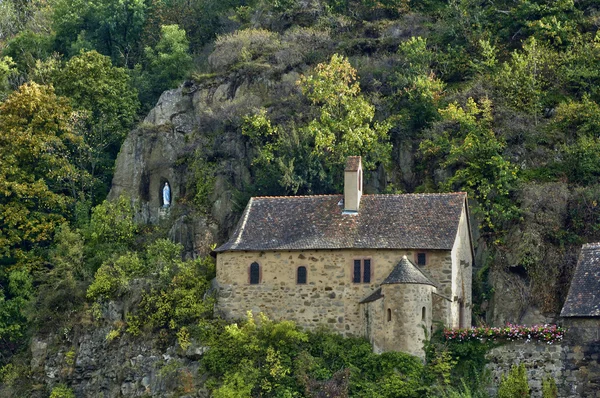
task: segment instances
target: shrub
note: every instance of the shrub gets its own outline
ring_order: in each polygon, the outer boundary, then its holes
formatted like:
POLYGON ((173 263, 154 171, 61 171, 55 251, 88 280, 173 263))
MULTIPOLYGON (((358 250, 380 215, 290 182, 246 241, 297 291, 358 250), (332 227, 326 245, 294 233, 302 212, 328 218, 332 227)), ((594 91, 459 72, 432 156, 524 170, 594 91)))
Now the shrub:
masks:
POLYGON ((423 365, 418 358, 399 352, 389 352, 380 355, 373 353, 370 343, 364 339, 343 337, 323 330, 316 332, 303 332, 291 321, 273 322, 261 313, 258 321, 250 314, 244 323, 228 325, 218 331, 215 327, 207 339, 211 349, 203 356, 203 366, 212 376, 208 384, 214 388, 214 396, 219 397, 260 395, 266 397, 306 396, 311 397, 332 397, 365 396, 377 398, 416 398, 424 396, 427 389, 422 383, 423 365))
POLYGON ((232 70, 236 65, 253 61, 265 61, 281 47, 281 45, 278 34, 264 29, 245 29, 218 37, 215 43, 215 49, 208 59, 210 66, 215 70, 232 70))
POLYGON ((502 376, 501 382, 498 389, 497 398, 522 398, 529 397, 530 393, 527 376, 524 364, 521 364, 517 366, 512 366, 507 376, 502 376))
POLYGON ((281 40, 283 45, 281 49, 274 54, 275 59, 279 68, 283 70, 290 67, 305 63, 309 64, 322 61, 328 54, 333 45, 329 32, 315 29, 311 27, 298 27, 286 31, 281 40))
POLYGON ((75 394, 74 393, 70 388, 63 384, 60 384, 53 388, 49 398, 75 398, 75 394))
POLYGON ((131 278, 135 276, 141 276, 145 268, 143 263, 136 253, 127 253, 113 261, 109 261, 103 264, 98 270, 95 275, 95 279, 89 287, 87 291, 87 295, 88 299, 110 299, 120 294, 127 286, 131 278))
POLYGON ((105 201, 92 210, 91 218, 89 223, 84 230, 85 245, 84 250, 88 271, 93 273, 106 261, 116 254, 123 253, 132 248, 136 234, 138 230, 137 226, 134 222, 134 217, 135 209, 129 198, 122 196, 116 201, 105 201))
POLYGON ((587 185, 596 182, 600 177, 600 139, 596 137, 591 137, 583 136, 578 138, 575 144, 568 146, 564 146, 565 153, 564 170, 568 176, 571 183, 572 182, 587 185))
POLYGON ((542 383, 542 398, 557 398, 558 396, 558 392, 556 382, 554 378, 550 377, 544 379, 542 383))

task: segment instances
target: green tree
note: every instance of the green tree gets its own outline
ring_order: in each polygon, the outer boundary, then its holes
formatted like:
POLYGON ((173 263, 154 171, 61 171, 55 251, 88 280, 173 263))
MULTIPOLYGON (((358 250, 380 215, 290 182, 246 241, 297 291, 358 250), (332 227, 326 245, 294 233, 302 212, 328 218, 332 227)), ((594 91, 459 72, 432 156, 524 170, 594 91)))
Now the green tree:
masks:
POLYGON ((364 169, 373 170, 380 164, 389 166, 391 151, 388 132, 391 126, 389 122, 374 122, 375 108, 361 95, 356 71, 345 57, 335 54, 328 63, 320 63, 312 74, 301 77, 299 84, 303 93, 310 101, 313 107, 319 110, 319 116, 311 121, 303 130, 314 139, 313 156, 324 165, 325 173, 336 181, 331 185, 336 190, 342 189, 337 176, 341 176, 347 156, 362 156, 364 169))
POLYGON ((33 281, 31 276, 27 269, 14 269, 8 272, 4 269, 0 269, 0 348, 2 348, 2 352, 7 354, 16 349, 16 344, 24 336, 27 324, 26 310, 34 294, 33 281))
POLYGON ((145 54, 149 64, 149 70, 154 78, 160 80, 162 86, 157 86, 156 89, 161 92, 180 83, 189 71, 192 66, 192 58, 189 52, 189 42, 186 36, 185 30, 181 29, 176 25, 165 25, 161 26, 161 36, 159 41, 153 49, 149 47, 145 47, 145 54))
POLYGON ((22 86, 8 97, 0 106, 0 256, 18 261, 23 259, 26 252, 38 245, 51 242, 55 228, 63 222, 84 173, 69 161, 73 155, 83 144, 83 139, 73 129, 71 123, 72 111, 67 100, 57 96, 52 88, 31 83, 22 86))
POLYGON ((132 67, 140 54, 139 44, 146 19, 147 9, 146 1, 140 0, 101 0, 93 2, 82 0, 57 0, 54 5, 53 22, 58 48, 65 54, 75 55, 82 49, 94 49, 103 54, 110 56, 116 65, 132 67))
POLYGON ((401 122, 405 129, 412 133, 421 129, 439 117, 437 110, 439 101, 443 93, 445 86, 443 82, 435 76, 432 66, 435 60, 434 52, 427 48, 427 40, 420 37, 414 37, 400 44, 398 51, 402 61, 400 66, 396 72, 394 86, 397 91, 394 97, 395 107, 399 112, 401 122))
POLYGON ((390 163, 391 148, 388 132, 391 124, 387 121, 379 123, 374 121, 375 109, 361 94, 356 71, 345 57, 335 54, 328 63, 322 63, 317 66, 312 74, 302 76, 298 83, 302 92, 310 102, 310 111, 318 117, 298 127, 293 119, 284 125, 274 125, 269 119, 265 109, 245 118, 243 133, 250 137, 251 143, 259 149, 253 164, 260 169, 255 172, 259 178, 258 185, 268 186, 266 194, 277 193, 276 184, 286 193, 309 192, 323 193, 338 191, 342 188, 339 176, 343 175, 343 167, 348 156, 360 155, 363 159, 363 167, 367 170, 372 170, 382 164, 387 167, 390 163))
POLYGON ((182 30, 186 31, 191 44, 192 48, 197 49, 201 48, 215 38, 216 34, 223 30, 223 26, 226 21, 223 16, 240 6, 254 5, 256 1, 238 0, 198 0, 194 1, 180 0, 151 0, 149 6, 146 33, 147 37, 153 39, 144 43, 151 46, 158 41, 158 36, 162 25, 178 24, 182 30))
POLYGON ((135 121, 139 104, 136 91, 131 85, 130 78, 124 69, 113 66, 109 57, 102 55, 95 51, 89 51, 78 54, 62 65, 56 59, 50 59, 46 62, 37 64, 37 77, 45 83, 53 84, 58 94, 69 98, 73 108, 79 111, 79 126, 83 134, 87 151, 81 152, 78 160, 81 166, 87 170, 92 178, 98 178, 96 192, 86 192, 86 197, 103 196, 107 192, 112 176, 113 163, 124 139, 135 121))
POLYGON ((47 58, 51 54, 54 40, 53 36, 48 34, 38 33, 29 30, 25 30, 20 32, 10 39, 2 50, 2 55, 11 57, 15 64, 17 70, 22 76, 26 76, 29 71, 35 67, 36 60, 47 58))
POLYGON ((94 274, 100 265, 115 255, 120 255, 132 249, 134 244, 135 236, 138 231, 138 227, 134 222, 135 209, 130 199, 125 196, 121 196, 116 201, 105 201, 99 205, 93 208, 89 224, 84 228, 83 233, 85 241, 85 257, 87 272, 94 274))
POLYGON ((518 216, 518 209, 509 196, 517 181, 517 168, 502 155, 506 144, 492 130, 493 117, 491 100, 485 99, 481 100, 479 105, 470 97, 464 108, 457 103, 453 103, 439 112, 452 129, 451 132, 446 131, 432 139, 422 141, 420 148, 426 159, 432 157, 440 157, 442 165, 453 170, 453 174, 444 185, 446 189, 465 189, 478 203, 476 211, 481 213, 483 231, 501 233, 502 225, 518 216))
POLYGON ((325 161, 329 168, 340 171, 348 156, 361 155, 365 169, 372 170, 379 163, 389 164, 391 148, 388 133, 391 125, 387 122, 380 123, 374 122, 375 108, 360 93, 360 88, 355 70, 347 59, 335 53, 328 64, 322 63, 317 66, 312 74, 301 77, 299 84, 303 93, 320 112, 319 117, 311 121, 306 128, 310 135, 314 137, 315 143, 313 154, 325 161))
POLYGON ((498 389, 497 396, 499 398, 526 398, 530 396, 530 392, 526 370, 524 364, 517 365, 513 365, 507 375, 503 375, 498 389))
POLYGON ((10 89, 9 78, 14 74, 15 70, 15 64, 10 57, 4 57, 0 59, 0 101, 3 100, 8 93, 10 89))
POLYGON ((51 243, 55 231, 68 215, 73 199, 73 191, 85 174, 69 161, 83 143, 82 138, 76 134, 71 125, 72 111, 67 100, 57 96, 52 88, 31 83, 23 85, 0 104, 0 344, 3 350, 11 351, 10 343, 22 338, 26 325, 25 310, 33 295, 31 271, 40 265, 39 249, 45 247, 51 243))
POLYGON ((5 41, 20 30, 21 30, 22 26, 20 22, 14 5, 12 1, 4 1, 0 3, 0 43, 5 41))
POLYGON ((85 281, 89 276, 84 267, 84 239, 79 231, 71 229, 68 223, 64 223, 56 229, 53 245, 48 254, 48 262, 45 268, 36 274, 37 293, 35 299, 35 308, 30 317, 36 326, 42 329, 51 329, 56 328, 63 322, 71 318, 85 301, 85 281))
POLYGON ((494 78, 494 82, 506 98, 509 105, 515 109, 524 111, 533 116, 536 124, 552 88, 554 76, 553 72, 557 65, 558 57, 555 52, 532 37, 524 43, 522 52, 515 50, 511 55, 511 60, 504 63, 494 78))
POLYGON ((243 396, 251 391, 260 391, 259 395, 268 396, 292 396, 293 386, 290 376, 294 362, 293 358, 299 353, 302 343, 308 342, 308 335, 301 331, 292 321, 273 322, 261 313, 257 322, 250 311, 247 319, 242 325, 234 324, 225 326, 224 330, 210 346, 219 348, 207 353, 203 363, 207 370, 216 377, 223 377, 224 382, 222 386, 215 391, 215 396, 243 396), (216 345, 217 340, 222 343, 216 345))

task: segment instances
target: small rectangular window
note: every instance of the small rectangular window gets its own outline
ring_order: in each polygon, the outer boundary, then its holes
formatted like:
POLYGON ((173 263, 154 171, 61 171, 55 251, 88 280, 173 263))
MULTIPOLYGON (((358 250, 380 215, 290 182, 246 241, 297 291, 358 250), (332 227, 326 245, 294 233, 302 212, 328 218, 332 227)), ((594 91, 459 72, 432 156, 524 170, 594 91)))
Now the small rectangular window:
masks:
POLYGON ((371 262, 369 259, 365 259, 364 261, 363 259, 363 282, 366 283, 370 283, 371 269, 371 262))
POLYGON ((361 260, 354 260, 354 264, 353 281, 355 283, 360 283, 361 281, 361 260))
POLYGON ((417 265, 421 266, 425 266, 426 264, 426 253, 418 253, 417 256, 417 265))
POLYGON ((299 266, 297 270, 297 284, 306 284, 307 282, 307 270, 305 266, 299 266))
POLYGON ((371 259, 355 259, 353 263, 353 277, 352 279, 353 283, 370 283, 371 279, 371 259))
POLYGON ((250 277, 249 275, 250 284, 259 284, 260 280, 260 267, 258 263, 254 262, 253 262, 250 267, 250 277))

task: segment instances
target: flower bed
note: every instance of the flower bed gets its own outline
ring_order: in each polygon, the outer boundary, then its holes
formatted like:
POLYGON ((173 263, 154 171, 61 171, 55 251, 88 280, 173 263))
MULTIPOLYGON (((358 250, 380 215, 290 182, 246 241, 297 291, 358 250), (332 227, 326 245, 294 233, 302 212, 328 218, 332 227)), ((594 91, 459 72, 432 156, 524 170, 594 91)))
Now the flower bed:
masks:
POLYGON ((476 327, 465 329, 445 329, 442 336, 448 341, 470 341, 477 340, 481 341, 485 340, 500 341, 514 341, 523 340, 527 342, 536 341, 552 344, 562 341, 565 333, 565 329, 556 325, 539 325, 529 326, 508 324, 504 327, 476 327))

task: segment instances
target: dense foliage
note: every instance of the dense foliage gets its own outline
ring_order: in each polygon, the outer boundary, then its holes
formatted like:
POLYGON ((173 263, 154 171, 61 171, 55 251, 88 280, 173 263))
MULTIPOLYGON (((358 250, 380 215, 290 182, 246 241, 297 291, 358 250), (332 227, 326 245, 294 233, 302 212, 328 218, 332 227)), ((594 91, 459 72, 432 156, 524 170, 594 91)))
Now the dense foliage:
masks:
POLYGON ((212 377, 209 381, 215 397, 249 396, 280 397, 304 396, 311 397, 333 396, 338 397, 365 396, 382 398, 387 397, 435 397, 452 388, 450 372, 456 364, 447 352, 435 354, 425 366, 418 358, 402 353, 392 352, 380 354, 373 353, 370 343, 363 339, 347 338, 324 331, 309 333, 301 330, 291 321, 274 322, 261 314, 256 318, 250 313, 244 322, 211 329, 208 340, 211 348, 203 357, 202 364, 212 377))
POLYGON ((301 126, 290 123, 284 126, 273 125, 263 110, 256 114, 246 117, 242 130, 258 150, 254 164, 257 171, 259 185, 254 189, 268 191, 283 189, 287 193, 319 193, 340 191, 343 187, 338 176, 343 175, 343 167, 348 156, 362 155, 365 170, 372 170, 382 164, 389 165, 391 147, 388 136, 389 122, 379 123, 373 121, 375 109, 361 94, 355 70, 345 58, 334 53, 329 63, 318 64, 313 74, 301 77, 297 83, 305 97, 309 100, 312 107, 318 110, 316 118, 301 126))
MULTIPOLYGON (((23 348, 29 333, 73 322, 87 304, 98 315, 107 301, 140 291, 139 302, 125 325, 116 325, 110 337, 155 332, 186 347, 191 339, 206 335, 243 345, 244 360, 236 364, 209 354, 205 366, 213 373, 215 394, 270 394, 405 396, 437 384, 447 396, 478 395, 476 376, 468 370, 479 366, 485 347, 470 344, 432 352, 425 367, 401 355, 373 356, 364 342, 305 332, 288 323, 249 320, 239 326, 205 328, 211 302, 204 297, 213 269, 209 260, 182 261, 181 248, 164 239, 165 231, 135 224, 136 207, 127 197, 105 203, 116 155, 126 135, 163 92, 190 78, 190 84, 211 88, 226 80, 234 88, 248 82, 281 88, 274 96, 253 96, 251 104, 232 101, 203 126, 205 135, 239 134, 252 158, 249 179, 237 184, 233 197, 242 208, 248 195, 338 193, 344 156, 362 154, 366 169, 365 192, 437 192, 463 190, 469 192, 487 260, 475 284, 479 310, 488 307, 494 277, 511 278, 511 285, 528 287, 515 301, 536 305, 542 312, 557 313, 565 297, 579 246, 600 239, 600 61, 599 4, 589 0, 525 0, 521 1, 293 0, 100 0, 93 2, 78 0, 24 1, 0 0, 0 366, 23 348)), ((191 181, 183 203, 209 215, 219 168, 215 159, 206 157, 207 141, 193 142, 188 143, 191 181)), ((10 363, 0 374, 13 381, 19 374, 10 363)), ((57 385, 55 396, 69 396, 70 390, 57 385)))
POLYGON ((502 377, 498 390, 497 397, 500 398, 516 398, 521 397, 525 398, 530 396, 530 390, 526 370, 524 364, 513 365, 507 375, 502 377))

